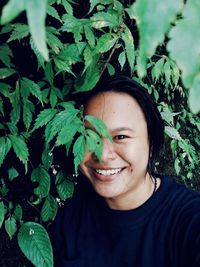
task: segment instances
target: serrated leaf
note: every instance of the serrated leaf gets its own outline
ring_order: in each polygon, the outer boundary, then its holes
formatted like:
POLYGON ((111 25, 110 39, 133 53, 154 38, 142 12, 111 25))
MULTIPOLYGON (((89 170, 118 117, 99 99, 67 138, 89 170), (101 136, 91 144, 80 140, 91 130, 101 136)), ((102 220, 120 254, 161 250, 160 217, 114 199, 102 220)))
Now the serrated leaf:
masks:
POLYGON ((192 85, 192 86, 189 91, 189 99, 188 97, 189 106, 191 110, 194 114, 197 114, 200 110, 200 74, 196 76, 192 85))
POLYGON ((66 0, 63 0, 61 1, 63 6, 64 6, 65 10, 68 14, 73 15, 73 9, 71 4, 66 0))
POLYGON ((121 37, 124 42, 125 46, 125 50, 127 59, 131 70, 132 72, 134 68, 135 58, 135 53, 134 40, 132 34, 127 26, 126 28, 125 26, 124 32, 122 32, 121 37))
POLYGON ((8 171, 8 177, 10 181, 13 181, 17 176, 18 178, 19 174, 17 170, 13 167, 11 167, 8 171))
POLYGON ((53 86, 54 76, 52 65, 52 62, 49 61, 46 65, 45 68, 45 73, 46 79, 47 79, 51 86, 53 86))
POLYGON ((48 5, 47 8, 47 14, 56 19, 60 21, 61 22, 60 16, 59 15, 56 9, 52 6, 48 5))
POLYGON ((60 172, 57 174, 56 181, 56 185, 57 191, 61 199, 61 200, 65 201, 67 199, 72 197, 73 196, 74 188, 74 183, 69 179, 65 178, 62 172, 60 172))
POLYGON ((160 77, 162 73, 163 69, 163 67, 165 59, 163 57, 161 58, 157 61, 152 69, 152 75, 154 82, 158 82, 157 81, 160 77))
POLYGON ((13 56, 12 50, 11 50, 7 44, 2 44, 4 45, 0 45, 0 60, 5 64, 7 68, 9 68, 13 67, 13 64, 11 63, 11 59, 13 56))
POLYGON ((17 229, 16 225, 16 221, 14 217, 12 216, 11 216, 6 220, 5 221, 5 229, 7 233, 9 236, 10 240, 11 240, 17 229))
POLYGON ((22 137, 20 136, 9 135, 9 138, 12 144, 12 146, 17 157, 25 166, 26 167, 28 159, 29 154, 27 145, 22 137))
POLYGON ((13 216, 16 220, 16 221, 21 222, 23 213, 21 205, 17 204, 14 211, 13 216))
POLYGON ((177 13, 181 10, 183 2, 182 0, 176 0, 178 1, 170 0, 166 1, 154 0, 150 1, 146 0, 138 0, 128 9, 128 13, 130 17, 135 19, 139 30, 140 40, 139 54, 137 64, 137 70, 140 77, 144 76, 147 59, 151 57, 155 52, 157 45, 163 42, 165 35, 168 31, 172 22, 175 20, 177 13))
POLYGON ((52 220, 54 220, 55 217, 57 213, 58 206, 56 201, 55 198, 54 198, 50 195, 49 194, 46 198, 44 203, 42 207, 41 214, 42 221, 45 222, 52 220))
POLYGON ((27 222, 23 224, 19 230, 18 236, 18 243, 20 247, 20 248, 27 258, 37 267, 53 267, 53 254, 51 245, 49 237, 44 227, 41 225, 34 222, 27 222))
POLYGON ((25 1, 25 5, 28 22, 33 40, 37 48, 46 61, 47 60, 49 59, 48 51, 46 41, 45 24, 46 12, 47 4, 47 0, 42 0, 44 1, 38 0, 28 0, 30 1, 25 1))
POLYGON ((103 121, 98 118, 94 116, 88 115, 86 115, 85 118, 85 120, 89 122, 94 129, 96 130, 99 135, 109 139, 111 142, 112 140, 112 138, 107 127, 103 121))
POLYGON ((50 91, 50 104, 53 109, 56 105, 58 100, 57 97, 57 96, 54 90, 52 88, 50 91))
POLYGON ((126 61, 126 56, 125 51, 123 51, 119 54, 118 58, 119 64, 120 62, 121 70, 122 70, 126 61))
POLYGON ((97 12, 99 13, 95 13, 91 18, 92 23, 92 27, 97 28, 95 29, 100 29, 105 27, 109 27, 111 28, 119 26, 118 17, 117 13, 113 12, 97 12))
POLYGON ((56 54, 58 54, 60 51, 61 50, 63 49, 63 44, 60 40, 54 33, 49 30, 49 27, 48 27, 46 32, 47 38, 47 43, 50 47, 55 53, 56 54))
POLYGON ((98 81, 99 81, 100 75, 100 71, 98 63, 98 55, 97 55, 93 57, 93 60, 90 65, 87 69, 83 76, 76 79, 75 86, 75 91, 78 92, 84 92, 89 91, 94 88, 98 81))
POLYGON ((69 124, 63 126, 59 133, 57 138, 56 143, 57 146, 62 145, 69 143, 71 143, 75 135, 79 129, 82 125, 82 123, 78 118, 74 118, 76 119, 69 124))
POLYGON ((59 110, 55 109, 49 108, 51 109, 46 109, 42 110, 38 116, 37 116, 34 126, 33 131, 45 125, 52 120, 58 111, 59 110))
POLYGON ((170 80, 171 76, 171 69, 170 64, 168 60, 167 59, 163 67, 163 73, 165 77, 165 83, 167 87, 169 84, 171 84, 171 78, 170 80))
POLYGON ((195 77, 199 72, 199 66, 200 68, 199 59, 199 53, 200 33, 200 19, 199 15, 200 9, 200 2, 196 0, 192 1, 191 0, 186 2, 185 6, 182 13, 183 19, 177 21, 175 26, 172 29, 169 34, 170 40, 168 43, 167 48, 170 53, 171 58, 174 59, 182 73, 182 81, 187 88, 191 87, 194 81, 195 77), (187 52, 190 51, 190 53, 187 52))
POLYGON ((25 0, 11 0, 3 7, 2 11, 1 20, 1 24, 5 24, 11 21, 19 15, 25 8, 25 3, 24 5, 25 0))
POLYGON ((101 138, 97 133, 90 129, 87 129, 86 132, 86 147, 89 152, 94 152, 100 162, 102 154, 103 143, 101 138))
POLYGON ((24 24, 16 23, 18 24, 14 24, 13 28, 14 26, 14 28, 8 40, 6 41, 9 42, 10 42, 14 40, 20 40, 28 36, 29 34, 29 29, 28 25, 24 24))
POLYGON ((100 37, 97 41, 97 45, 95 49, 97 53, 105 53, 111 49, 115 44, 118 39, 118 36, 115 34, 106 33, 100 37))
POLYGON ((0 68, 0 79, 4 79, 14 74, 15 73, 17 72, 13 69, 9 68, 0 68))
POLYGON ((45 197, 49 194, 50 186, 51 183, 49 174, 48 173, 44 168, 44 167, 40 165, 41 166, 39 166, 33 170, 31 175, 31 179, 33 182, 37 182, 40 184, 34 190, 35 195, 39 197, 39 199, 41 199, 45 197))
POLYGON ((80 135, 75 142, 73 146, 74 162, 75 169, 75 173, 77 174, 78 168, 84 156, 85 152, 85 137, 82 135, 80 135))
POLYGON ((4 95, 5 97, 9 97, 9 93, 11 88, 12 87, 8 84, 0 82, 0 93, 4 95))
POLYGON ((169 126, 165 126, 165 133, 171 138, 177 140, 182 140, 182 139, 178 131, 174 128, 169 126))
POLYGON ((65 61, 58 58, 54 58, 54 60, 55 64, 59 71, 65 71, 72 74, 73 76, 74 74, 71 69, 71 65, 69 65, 69 63, 65 61))
POLYGON ((52 152, 50 152, 48 144, 47 146, 46 144, 42 154, 42 162, 45 168, 46 169, 48 170, 52 164, 53 160, 53 156, 52 152))
POLYGON ((0 166, 1 166, 5 158, 6 154, 6 139, 4 137, 0 137, 0 166))
POLYGON ((0 229, 1 229, 5 216, 5 212, 6 212, 3 201, 1 201, 0 204, 0 229))
POLYGON ((20 118, 21 106, 20 95, 19 82, 17 82, 16 85, 15 91, 10 94, 9 97, 10 101, 12 105, 12 109, 10 113, 10 117, 11 121, 12 124, 16 125, 20 118))
POLYGON ((37 58, 38 64, 38 70, 41 66, 44 70, 44 59, 43 57, 36 46, 32 38, 30 38, 30 42, 31 48, 35 54, 37 58))
POLYGON ((92 28, 86 25, 84 27, 85 36, 87 40, 87 41, 91 48, 94 48, 95 44, 95 36, 92 28))
POLYGON ((34 105, 31 101, 27 100, 25 102, 24 100, 23 107, 23 121, 26 128, 28 130, 30 127, 32 120, 34 109, 35 106, 34 105))
POLYGON ((72 108, 74 109, 65 110, 60 112, 56 114, 55 118, 48 124, 45 130, 45 138, 47 143, 49 143, 56 135, 61 130, 64 125, 69 125, 74 119, 79 112, 79 110, 72 108))
POLYGON ((27 78, 23 77, 20 81, 21 89, 21 93, 23 96, 23 90, 27 89, 30 93, 36 97, 41 103, 42 101, 42 96, 40 88, 38 84, 37 84, 33 81, 27 78))

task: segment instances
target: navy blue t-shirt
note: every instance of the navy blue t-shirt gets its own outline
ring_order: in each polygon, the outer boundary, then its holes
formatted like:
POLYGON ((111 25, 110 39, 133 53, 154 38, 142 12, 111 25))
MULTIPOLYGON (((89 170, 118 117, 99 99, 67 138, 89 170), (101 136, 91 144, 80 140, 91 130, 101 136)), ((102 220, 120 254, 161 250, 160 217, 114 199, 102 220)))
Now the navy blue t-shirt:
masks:
POLYGON ((60 210, 52 229, 52 241, 53 245, 55 262, 54 267, 200 267, 200 194, 178 184, 169 177, 163 177, 159 188, 146 202, 136 209, 125 211, 112 210, 106 205, 104 200, 96 194, 90 185, 85 181, 81 183, 77 187, 74 197, 65 204, 60 210))

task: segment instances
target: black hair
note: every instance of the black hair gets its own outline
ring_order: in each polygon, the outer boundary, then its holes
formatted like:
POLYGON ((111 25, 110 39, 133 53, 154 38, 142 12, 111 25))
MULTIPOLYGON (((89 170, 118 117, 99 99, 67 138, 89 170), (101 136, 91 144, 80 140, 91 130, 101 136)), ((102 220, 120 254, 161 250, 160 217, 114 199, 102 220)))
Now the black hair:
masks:
POLYGON ((111 77, 105 80, 99 82, 97 86, 93 90, 82 95, 78 102, 85 106, 90 100, 94 96, 100 93, 109 91, 122 93, 126 93, 133 97, 137 102, 141 108, 145 117, 147 124, 148 135, 150 151, 149 154, 148 171, 151 176, 155 177, 155 162, 160 150, 164 140, 164 124, 156 104, 153 100, 151 96, 148 92, 146 88, 145 88, 140 84, 134 80, 126 76, 120 75, 116 75, 118 76, 111 77))

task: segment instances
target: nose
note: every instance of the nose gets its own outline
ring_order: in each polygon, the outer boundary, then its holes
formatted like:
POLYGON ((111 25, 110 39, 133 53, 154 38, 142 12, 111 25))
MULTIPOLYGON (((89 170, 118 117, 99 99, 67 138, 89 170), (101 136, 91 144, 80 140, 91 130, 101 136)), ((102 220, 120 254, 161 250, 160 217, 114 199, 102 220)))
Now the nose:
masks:
MULTIPOLYGON (((103 138, 103 145, 102 150, 101 161, 104 162, 105 162, 115 159, 116 155, 115 149, 114 145, 110 140, 106 139, 103 138)), ((97 162, 98 160, 95 154, 93 152, 93 160, 94 158, 97 162)))

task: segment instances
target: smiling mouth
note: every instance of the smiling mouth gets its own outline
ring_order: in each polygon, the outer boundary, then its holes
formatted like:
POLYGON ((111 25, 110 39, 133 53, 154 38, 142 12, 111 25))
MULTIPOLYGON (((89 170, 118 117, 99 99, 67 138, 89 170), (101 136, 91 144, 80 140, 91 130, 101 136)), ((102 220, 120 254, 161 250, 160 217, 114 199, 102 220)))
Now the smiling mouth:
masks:
POLYGON ((123 169, 124 168, 117 168, 113 169, 106 169, 108 170, 102 169, 94 169, 96 173, 97 173, 104 176, 108 176, 120 173, 123 169))

